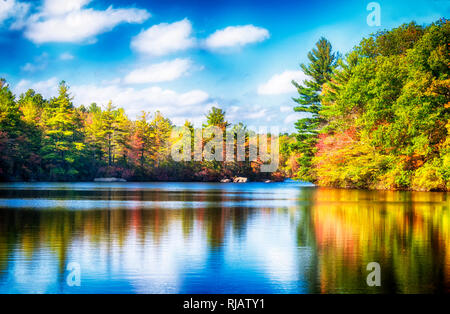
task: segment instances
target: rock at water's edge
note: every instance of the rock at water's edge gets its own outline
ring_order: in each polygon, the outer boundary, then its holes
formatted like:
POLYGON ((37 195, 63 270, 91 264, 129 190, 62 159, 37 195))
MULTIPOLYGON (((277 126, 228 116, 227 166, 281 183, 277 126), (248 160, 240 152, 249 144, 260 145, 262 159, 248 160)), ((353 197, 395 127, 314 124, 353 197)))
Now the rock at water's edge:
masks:
POLYGON ((114 178, 96 178, 95 177, 94 182, 128 182, 125 179, 121 178, 116 178, 112 177, 114 178))

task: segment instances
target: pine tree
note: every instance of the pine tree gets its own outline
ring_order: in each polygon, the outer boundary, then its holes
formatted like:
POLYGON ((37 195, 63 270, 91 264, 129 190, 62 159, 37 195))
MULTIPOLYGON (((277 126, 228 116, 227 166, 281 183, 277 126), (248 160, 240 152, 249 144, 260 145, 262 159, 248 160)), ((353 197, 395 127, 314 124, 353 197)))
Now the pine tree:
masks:
POLYGON ((212 126, 216 126, 220 128, 225 131, 226 127, 230 125, 225 119, 225 115, 226 113, 222 109, 214 107, 213 106, 209 112, 208 112, 206 117, 207 121, 207 125, 202 125, 205 127, 212 126))
POLYGON ((148 157, 148 153, 150 149, 151 145, 151 137, 152 137, 150 125, 148 121, 148 113, 143 111, 139 119, 135 123, 133 141, 133 149, 135 153, 135 158, 142 171, 144 170, 144 166, 148 157))
MULTIPOLYGON (((212 107, 210 111, 207 113, 206 117, 207 123, 202 125, 204 129, 213 126, 218 127, 222 132, 222 139, 223 137, 222 146, 222 158, 223 162, 217 160, 209 161, 204 160, 203 164, 205 167, 218 173, 220 173, 224 167, 224 162, 226 159, 226 141, 225 143, 226 135, 226 128, 231 124, 226 121, 225 116, 226 112, 221 109, 216 107, 212 107)), ((213 135, 208 138, 203 138, 202 144, 202 148, 204 148, 205 144, 212 140, 215 136, 213 135)), ((210 153, 215 154, 214 147, 210 153)))
POLYGON ((4 79, 0 79, 0 178, 7 178, 14 176, 19 163, 17 140, 20 134, 21 124, 19 107, 18 107, 13 94, 10 90, 8 85, 4 79))
POLYGON ((323 37, 316 43, 316 47, 308 54, 309 63, 300 65, 302 71, 311 79, 303 81, 303 85, 297 82, 293 81, 293 85, 297 88, 299 94, 298 98, 293 99, 299 106, 294 107, 294 111, 299 112, 307 113, 307 117, 298 120, 295 125, 298 132, 296 136, 298 140, 294 147, 300 152, 299 165, 299 170, 296 176, 301 180, 310 181, 314 181, 314 176, 311 170, 311 161, 316 151, 315 145, 317 144, 318 133, 318 129, 323 121, 320 116, 321 106, 321 97, 322 87, 330 78, 337 65, 338 55, 332 51, 332 47, 329 41, 323 37))
POLYGON ((153 161, 155 166, 158 167, 163 160, 167 160, 168 156, 170 152, 170 146, 169 141, 171 133, 172 127, 171 121, 163 116, 158 110, 155 114, 154 119, 150 123, 152 143, 151 152, 151 157, 153 161))
POLYGON ((51 179, 59 180, 64 178, 64 180, 74 178, 79 172, 75 169, 79 151, 83 149, 82 136, 78 130, 82 128, 77 118, 75 109, 72 103, 72 99, 69 94, 69 88, 63 80, 59 86, 59 96, 50 100, 50 103, 44 109, 43 117, 44 119, 44 137, 42 149, 42 156, 50 172, 51 179))
POLYGON ((4 79, 0 79, 0 129, 5 132, 9 133, 9 136, 13 136, 20 128, 19 124, 21 115, 18 104, 15 101, 15 97, 11 91, 8 85, 4 79))
POLYGON ((103 156, 106 156, 106 164, 110 167, 121 161, 122 165, 127 164, 127 155, 130 148, 129 140, 130 142, 131 123, 122 108, 116 109, 110 101, 104 111, 94 103, 89 107, 89 120, 86 124, 86 132, 91 151, 95 152, 94 156, 101 162, 103 162, 103 156))
POLYGON ((115 143, 115 135, 116 131, 115 118, 116 113, 115 108, 110 100, 104 112, 103 110, 102 117, 103 132, 106 148, 106 153, 108 157, 108 167, 112 166, 113 162, 114 151, 116 146, 115 143))
POLYGON ((194 139, 195 134, 195 130, 194 126, 190 121, 186 120, 185 121, 184 126, 188 131, 189 129, 189 135, 191 139, 190 141, 191 145, 191 158, 193 161, 194 157, 194 153, 195 137, 194 139))
POLYGON ((115 162, 120 162, 126 165, 128 161, 127 156, 131 148, 130 143, 131 122, 130 121, 125 113, 125 111, 123 108, 119 108, 116 112, 115 119, 116 132, 115 137, 116 147, 114 159, 115 162))
POLYGON ((41 94, 37 93, 34 90, 30 89, 25 93, 20 95, 18 102, 17 100, 21 114, 21 123, 22 125, 21 130, 22 134, 21 139, 23 146, 22 153, 25 160, 22 170, 21 177, 25 179, 31 179, 29 178, 37 179, 41 173, 40 168, 41 157, 39 155, 42 143, 42 132, 41 117, 43 109, 46 105, 46 101, 41 94))
POLYGON ((96 103, 92 103, 88 109, 86 118, 84 122, 86 135, 86 142, 89 148, 92 160, 102 164, 104 154, 102 149, 105 142, 104 139, 104 130, 102 118, 102 109, 96 103))

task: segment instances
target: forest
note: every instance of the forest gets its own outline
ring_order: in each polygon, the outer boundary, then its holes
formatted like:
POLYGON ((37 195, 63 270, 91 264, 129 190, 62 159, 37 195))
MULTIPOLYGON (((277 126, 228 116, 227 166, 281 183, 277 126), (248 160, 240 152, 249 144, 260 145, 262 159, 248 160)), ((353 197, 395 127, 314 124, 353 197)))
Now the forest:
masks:
MULTIPOLYGON (((281 180, 288 177, 325 186, 347 188, 437 191, 450 191, 450 93, 449 48, 450 22, 444 18, 425 27, 412 22, 390 30, 380 31, 364 39, 344 56, 334 50, 327 39, 321 38, 308 55, 309 63, 299 66, 309 79, 302 82, 293 82, 299 94, 293 101, 293 110, 302 114, 302 118, 295 123, 295 134, 280 134, 280 160, 278 172, 266 173, 260 171, 261 161, 174 161, 169 152, 174 142, 170 135, 174 126, 170 120, 157 111, 153 113, 143 112, 137 120, 131 120, 122 109, 111 103, 99 105, 94 102, 88 106, 73 104, 68 84, 61 82, 58 96, 48 99, 31 89, 16 98, 5 80, 0 80, 0 181, 90 181, 95 178, 115 177, 133 181, 215 181, 242 176, 254 181, 281 180)), ((201 127, 215 126, 226 132, 227 128, 245 130, 246 157, 251 133, 243 123, 229 124, 223 110, 213 107, 205 117, 206 123, 201 127)), ((194 133, 194 126, 187 120, 184 126, 194 133)))
POLYGON ((345 56, 333 51, 331 43, 322 37, 308 55, 309 63, 301 65, 301 70, 311 78, 301 83, 293 82, 298 90, 295 111, 303 113, 305 117, 296 122, 296 140, 288 149, 289 158, 287 166, 296 178, 325 186, 346 188, 432 191, 450 191, 450 57, 449 53, 450 21, 444 18, 425 27, 412 22, 390 30, 382 31, 365 38, 345 56))
MULTIPOLYGON (((5 80, 0 80, 0 180, 5 181, 91 181, 95 178, 118 178, 133 181, 210 181, 231 180, 235 177, 245 177, 253 181, 282 180, 283 176, 280 172, 264 173, 259 170, 263 162, 259 159, 250 162, 248 155, 248 144, 253 133, 241 123, 232 126, 230 131, 240 130, 245 133, 246 161, 227 161, 205 160, 173 161, 171 149, 178 139, 172 137, 173 123, 158 111, 152 114, 144 111, 136 121, 130 120, 122 108, 116 108, 110 101, 104 108, 93 102, 87 109, 84 105, 77 106, 73 104, 68 85, 63 80, 59 86, 59 95, 48 100, 44 99, 42 95, 31 89, 16 99, 5 80)), ((214 106, 206 116, 206 122, 201 129, 204 130, 210 126, 217 127, 225 133, 230 125, 226 120, 224 111, 214 106)), ((194 126, 187 120, 184 126, 194 136, 194 126)), ((202 147, 212 138, 204 138, 202 147)))

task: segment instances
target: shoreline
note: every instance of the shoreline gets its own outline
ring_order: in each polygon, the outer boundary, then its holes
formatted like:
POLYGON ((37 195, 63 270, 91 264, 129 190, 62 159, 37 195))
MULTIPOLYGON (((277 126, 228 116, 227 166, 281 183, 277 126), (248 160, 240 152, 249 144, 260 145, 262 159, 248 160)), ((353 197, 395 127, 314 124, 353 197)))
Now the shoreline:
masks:
POLYGON ((160 184, 169 183, 198 183, 221 184, 226 185, 230 184, 243 185, 255 183, 273 184, 274 183, 295 183, 304 184, 304 187, 327 189, 354 191, 381 192, 425 192, 430 193, 434 192, 441 193, 449 193, 450 190, 430 190, 432 191, 409 189, 377 189, 363 188, 341 187, 317 185, 311 182, 299 181, 289 178, 287 178, 283 181, 273 181, 268 182, 261 180, 257 181, 237 182, 204 181, 92 181, 94 180, 88 181, 4 181, 0 182, 0 185, 5 184, 30 184, 37 183, 41 184, 74 183, 72 184, 85 183, 83 184, 89 183, 102 185, 105 184, 118 183, 123 184, 132 183, 130 184, 141 183, 162 183, 160 184))

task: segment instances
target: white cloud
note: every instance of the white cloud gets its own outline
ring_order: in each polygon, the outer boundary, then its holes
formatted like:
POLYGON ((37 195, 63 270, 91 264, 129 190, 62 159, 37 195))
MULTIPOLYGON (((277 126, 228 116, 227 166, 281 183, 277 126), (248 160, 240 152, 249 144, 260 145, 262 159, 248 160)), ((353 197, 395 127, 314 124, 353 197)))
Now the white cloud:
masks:
POLYGON ((247 119, 261 119, 267 117, 267 109, 260 109, 259 107, 259 110, 253 110, 253 111, 248 113, 246 116, 247 119))
MULTIPOLYGON (((99 105, 105 105, 111 100, 115 106, 124 108, 132 119, 136 118, 141 111, 153 112, 158 110, 171 119, 176 123, 184 123, 186 118, 194 122, 201 121, 207 111, 212 105, 210 96, 205 91, 196 89, 181 93, 170 89, 164 89, 160 87, 155 87, 137 88, 124 86, 117 81, 103 84, 93 84, 69 85, 74 104, 89 106, 93 101, 99 105)), ((21 80, 13 90, 18 95, 26 91, 30 88, 41 94, 48 99, 52 97, 57 96, 59 80, 54 77, 44 81, 33 82, 28 80, 21 80)))
POLYGON ((293 111, 293 106, 280 106, 280 112, 284 113, 288 112, 293 111))
POLYGON ((204 102, 204 101, 208 100, 209 96, 208 94, 201 90, 194 90, 180 95, 178 99, 180 104, 188 106, 193 105, 204 102))
POLYGON ((226 48, 238 46, 243 46, 252 43, 261 42, 270 37, 268 30, 258 27, 251 25, 246 25, 244 26, 229 26, 222 30, 218 30, 207 38, 205 42, 206 47, 211 49, 222 48, 226 48))
POLYGON ((284 119, 284 123, 288 125, 293 123, 294 122, 300 119, 301 117, 302 119, 302 115, 298 113, 293 113, 289 115, 284 119))
POLYGON ((122 23, 142 23, 151 16, 146 10, 132 8, 128 9, 115 9, 111 6, 105 10, 96 10, 89 8, 82 8, 90 2, 90 0, 72 0, 68 1, 52 0, 46 0, 40 12, 31 16, 28 21, 25 31, 25 36, 32 41, 36 43, 57 42, 77 42, 94 41, 96 36, 100 34, 111 30, 118 25, 122 23))
POLYGON ((13 14, 15 4, 16 4, 14 0, 9 0, 3 1, 4 0, 0 1, 0 22, 2 22, 11 16, 12 12, 13 14))
POLYGON ((34 58, 34 60, 35 61, 26 63, 25 65, 21 67, 21 70, 27 72, 35 72, 40 70, 44 70, 47 67, 48 63, 49 55, 45 52, 40 55, 34 58))
POLYGON ((73 60, 75 57, 71 54, 67 52, 63 53, 59 56, 60 60, 67 61, 69 60, 73 60))
POLYGON ((55 76, 45 81, 34 82, 27 80, 22 80, 15 86, 14 91, 16 95, 20 94, 27 91, 29 89, 34 89, 38 93, 42 94, 46 98, 48 99, 52 97, 57 95, 58 86, 59 82, 55 76))
POLYGON ((169 24, 167 23, 163 23, 153 26, 148 29, 143 31, 132 39, 131 44, 131 48, 141 53, 156 56, 160 56, 182 50, 185 50, 194 46, 195 44, 195 39, 191 37, 192 30, 192 26, 189 20, 185 18, 183 20, 169 24))
POLYGON ((21 2, 14 0, 0 0, 0 24, 9 19, 13 19, 14 21, 10 28, 17 28, 22 22, 29 9, 30 4, 21 2))
POLYGON ((72 11, 80 10, 81 8, 85 6, 91 2, 91 0, 67 0, 63 1, 59 0, 45 0, 43 7, 43 12, 44 12, 49 15, 60 15, 68 13, 72 11))
POLYGON ((263 84, 258 87, 258 94, 263 95, 275 95, 288 93, 295 92, 296 88, 291 84, 292 80, 296 81, 296 82, 300 84, 308 77, 301 71, 293 71, 287 70, 282 73, 272 76, 267 82, 263 84))
MULTIPOLYGON (((264 121, 268 121, 273 113, 272 108, 260 104, 244 103, 239 102, 239 103, 224 108, 226 112, 228 121, 239 122, 250 123, 249 127, 250 126, 263 123, 264 121)), ((218 107, 224 107, 222 105, 218 107)))
POLYGON ((175 59, 175 60, 154 64, 131 71, 125 78, 125 82, 130 84, 143 83, 153 83, 158 82, 171 81, 176 79, 182 76, 187 73, 191 66, 191 61, 188 59, 175 59))
POLYGON ((156 87, 139 88, 125 87, 119 84, 103 85, 94 85, 90 84, 72 86, 71 89, 75 104, 81 104, 88 105, 93 102, 102 105, 106 104, 110 99, 116 106, 124 108, 131 118, 135 118, 142 111, 154 112, 158 110, 171 119, 176 123, 183 123, 185 119, 193 120, 200 119, 204 116, 210 99, 209 95, 205 92, 201 90, 192 90, 184 93, 180 93, 173 90, 156 87))
POLYGON ((40 65, 36 65, 32 63, 26 63, 25 65, 21 67, 22 70, 26 72, 34 72, 38 70, 42 70, 46 67, 41 64, 40 65))

